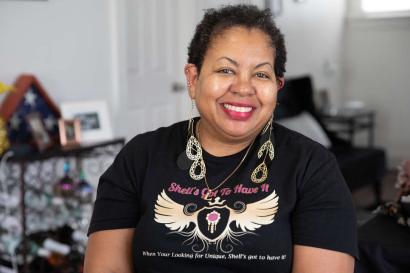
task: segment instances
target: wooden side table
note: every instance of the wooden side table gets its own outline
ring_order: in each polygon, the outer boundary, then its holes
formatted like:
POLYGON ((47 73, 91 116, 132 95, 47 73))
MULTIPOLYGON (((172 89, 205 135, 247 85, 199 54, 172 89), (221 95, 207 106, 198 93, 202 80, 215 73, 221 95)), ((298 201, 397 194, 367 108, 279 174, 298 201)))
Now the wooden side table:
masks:
POLYGON ((327 130, 331 131, 339 135, 347 137, 347 139, 352 146, 354 145, 354 138, 356 133, 363 130, 366 130, 368 135, 368 146, 373 148, 374 142, 374 131, 375 121, 374 123, 375 112, 371 110, 351 110, 347 111, 339 111, 335 114, 320 113, 320 117, 325 125, 327 130))

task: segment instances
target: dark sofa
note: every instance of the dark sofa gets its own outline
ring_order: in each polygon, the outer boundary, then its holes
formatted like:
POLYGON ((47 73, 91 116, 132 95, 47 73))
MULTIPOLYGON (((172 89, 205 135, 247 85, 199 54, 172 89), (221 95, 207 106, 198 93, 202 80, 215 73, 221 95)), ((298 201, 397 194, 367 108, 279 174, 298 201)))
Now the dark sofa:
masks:
POLYGON ((332 144, 330 149, 335 155, 339 164, 342 173, 351 191, 353 191, 366 185, 371 185, 374 191, 376 204, 382 203, 381 196, 381 184, 385 173, 386 161, 385 151, 380 148, 372 148, 356 147, 349 144, 349 142, 336 136, 335 134, 327 130, 322 122, 313 98, 313 86, 311 77, 307 76, 297 78, 287 79, 284 88, 278 92, 278 105, 275 111, 275 119, 280 121, 280 119, 285 118, 292 117, 297 115, 304 111, 310 113, 318 122, 324 130, 332 144))

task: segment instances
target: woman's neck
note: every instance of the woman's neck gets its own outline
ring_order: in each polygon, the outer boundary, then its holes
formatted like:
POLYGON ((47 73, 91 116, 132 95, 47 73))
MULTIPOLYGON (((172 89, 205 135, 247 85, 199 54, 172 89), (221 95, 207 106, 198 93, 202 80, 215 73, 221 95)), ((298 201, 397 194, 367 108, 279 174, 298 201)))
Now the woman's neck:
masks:
POLYGON ((251 144, 255 136, 249 136, 242 139, 235 139, 235 140, 224 138, 213 133, 213 131, 206 128, 206 125, 199 120, 196 125, 196 134, 201 145, 203 149, 207 151, 210 154, 218 157, 231 155, 237 153, 241 151, 251 144))

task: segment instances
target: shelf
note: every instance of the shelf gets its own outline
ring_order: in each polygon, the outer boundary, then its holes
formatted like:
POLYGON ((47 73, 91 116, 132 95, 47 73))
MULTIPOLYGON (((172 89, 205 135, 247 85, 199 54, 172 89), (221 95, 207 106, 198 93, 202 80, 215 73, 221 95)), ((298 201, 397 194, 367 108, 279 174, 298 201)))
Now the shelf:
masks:
POLYGON ((113 145, 124 145, 126 139, 122 138, 117 138, 112 140, 83 144, 79 146, 72 147, 68 149, 68 148, 57 147, 46 151, 37 153, 33 153, 26 155, 13 156, 8 159, 9 162, 25 162, 45 160, 55 157, 63 157, 78 156, 82 154, 88 153, 98 148, 105 147, 113 145))
MULTIPOLYGON (((21 232, 18 239, 21 241, 21 247, 19 251, 21 272, 25 273, 29 273, 29 262, 28 257, 30 249, 28 243, 28 236, 36 232, 44 230, 51 230, 57 226, 66 225, 70 225, 70 220, 78 221, 79 214, 84 219, 89 220, 89 211, 92 211, 92 203, 87 199, 86 203, 77 200, 74 195, 70 197, 58 195, 54 188, 57 182, 62 177, 59 171, 61 166, 69 161, 71 166, 70 175, 75 181, 78 181, 81 170, 87 172, 87 161, 93 164, 94 174, 100 175, 106 168, 106 163, 111 162, 125 144, 125 138, 117 138, 112 140, 83 144, 69 149, 57 147, 48 151, 8 157, 3 174, 7 191, 4 197, 16 196, 18 198, 18 207, 13 208, 8 216, 14 216, 20 223, 21 232), (69 216, 63 221, 57 220, 62 216, 60 209, 69 216), (38 220, 41 227, 34 227, 34 222, 30 221, 30 217, 38 220), (53 204, 53 199, 60 199, 60 205, 53 204), (36 207, 35 200, 43 202, 40 207, 36 207), (50 217, 50 212, 54 215, 50 217), (49 225, 46 223, 53 222, 49 225)), ((10 231, 0 228, 0 239, 10 231)), ((81 232, 86 233, 86 226, 81 222, 81 232)), ((0 253, 0 258, 8 260, 6 253, 0 253)), ((79 245, 79 249, 85 249, 85 245, 79 245)))

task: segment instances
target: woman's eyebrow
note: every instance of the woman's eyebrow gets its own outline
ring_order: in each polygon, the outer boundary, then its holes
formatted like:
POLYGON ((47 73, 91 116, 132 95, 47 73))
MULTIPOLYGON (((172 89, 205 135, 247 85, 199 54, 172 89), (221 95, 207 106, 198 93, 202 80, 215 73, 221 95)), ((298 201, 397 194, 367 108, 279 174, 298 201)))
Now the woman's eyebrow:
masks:
POLYGON ((229 61, 231 63, 236 66, 239 66, 238 62, 237 62, 234 60, 228 57, 224 56, 217 59, 218 60, 225 59, 229 61))
MULTIPOLYGON (((219 58, 216 60, 220 60, 224 59, 227 60, 231 63, 236 66, 239 66, 239 63, 236 61, 228 57, 224 56, 219 58)), ((257 64, 255 67, 255 69, 265 65, 269 65, 273 70, 273 65, 269 62, 262 62, 264 63, 257 64)))
POLYGON ((265 62, 261 63, 255 66, 255 68, 258 68, 265 65, 269 65, 273 70, 273 65, 269 62, 265 62))

